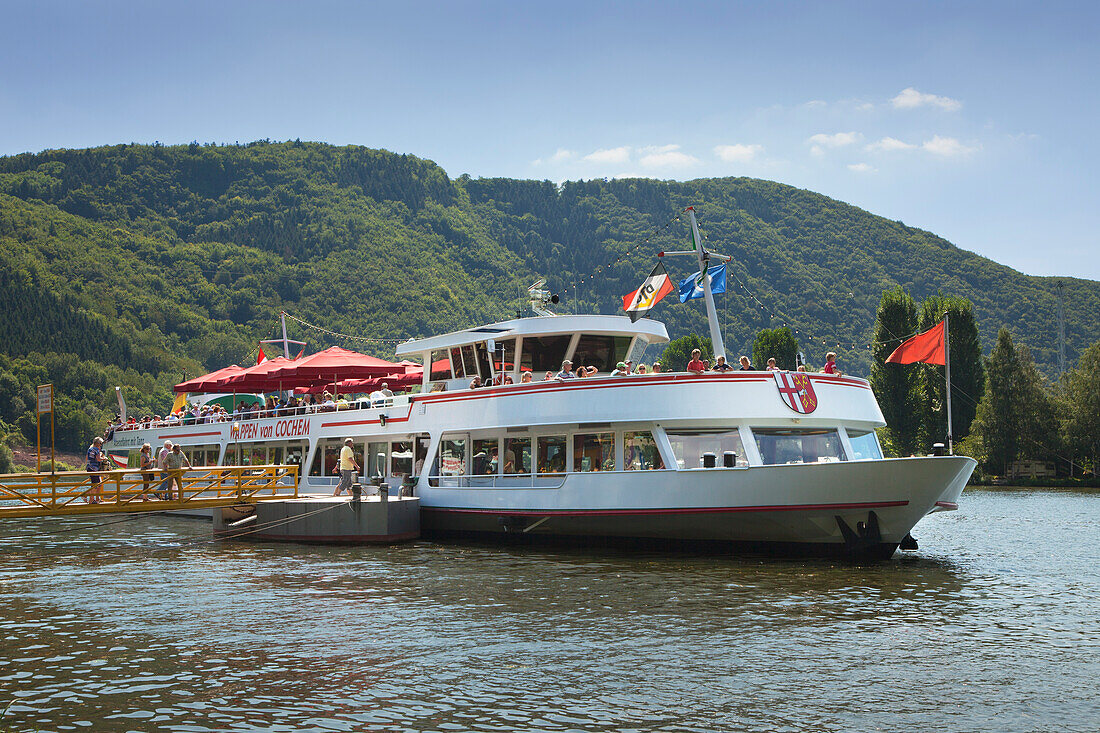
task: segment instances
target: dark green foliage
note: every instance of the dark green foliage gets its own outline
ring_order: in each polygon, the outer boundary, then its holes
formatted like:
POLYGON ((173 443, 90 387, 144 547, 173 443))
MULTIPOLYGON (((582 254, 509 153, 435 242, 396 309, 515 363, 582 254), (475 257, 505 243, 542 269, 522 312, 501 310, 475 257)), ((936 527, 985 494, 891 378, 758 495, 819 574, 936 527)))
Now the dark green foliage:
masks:
MULTIPOLYGON (((952 417, 953 439, 958 442, 968 436, 977 406, 985 392, 985 377, 980 342, 972 304, 967 299, 937 295, 923 300, 918 319, 918 330, 923 333, 943 319, 945 313, 949 315, 949 341, 952 388, 952 417)), ((920 363, 922 399, 922 429, 926 449, 936 442, 947 442, 946 386, 945 367, 920 363)))
POLYGON ((885 446, 888 452, 896 456, 907 456, 918 452, 921 423, 921 395, 920 368, 915 365, 889 364, 884 361, 904 340, 915 333, 917 328, 916 306, 912 298, 901 286, 883 292, 876 318, 873 340, 874 345, 870 381, 886 421, 885 446))
POLYGON ((977 451, 986 471, 1002 475, 1007 474, 1010 462, 1021 459, 1054 460, 1059 454, 1057 419, 1053 400, 1025 345, 1017 347, 1007 329, 1002 329, 986 365, 988 377, 988 390, 978 407, 973 432, 979 447, 977 451))
POLYGON ((664 371, 684 371, 691 360, 691 354, 694 349, 700 349, 703 360, 710 360, 713 366, 712 342, 709 337, 700 337, 696 334, 692 333, 670 341, 659 359, 664 371))
POLYGON ((1100 400, 1100 340, 1083 352, 1076 367, 1066 372, 1061 381, 1059 392, 1063 406, 1062 432, 1067 450, 1079 461, 1083 459, 1095 476, 1100 467, 1100 400))
MULTIPOLYGON (((341 147, 299 141, 240 145, 118 145, 85 150, 58 150, 0 158, 0 266, 6 277, 0 292, 0 351, 48 365, 44 380, 64 378, 97 422, 114 410, 110 385, 129 386, 151 413, 167 409, 171 382, 245 359, 260 338, 272 337, 280 309, 340 332, 395 339, 432 334, 513 316, 524 304, 524 288, 541 274, 564 300, 562 311, 619 313, 622 295, 637 287, 660 250, 680 249, 689 240, 686 225, 674 217, 687 205, 695 205, 708 246, 730 255, 729 292, 716 298, 729 355, 750 353, 754 333, 788 324, 814 366, 834 349, 846 374, 868 374, 875 306, 882 291, 899 283, 920 299, 942 290, 973 301, 987 341, 1003 323, 1034 345, 1039 365, 1049 371, 1056 360, 1055 278, 1031 278, 951 245, 937 237, 810 192, 768 181, 734 178, 673 182, 630 180, 565 182, 451 178, 429 160, 354 146, 341 147), (89 365, 88 381, 72 378, 65 360, 89 365)), ((1067 352, 1071 359, 1100 335, 1100 285, 1065 277, 1067 352)), ((706 318, 697 300, 680 306, 670 297, 653 313, 676 335, 706 332, 706 318)), ((294 328, 315 350, 337 343, 392 357, 392 345, 349 342, 294 328)), ((691 274, 688 262, 666 262, 674 280, 691 274)))
POLYGON ((775 358, 777 367, 786 370, 796 370, 796 357, 798 350, 798 344, 790 328, 785 326, 780 328, 761 330, 755 337, 752 348, 752 364, 759 369, 764 369, 767 365, 768 358, 775 358))

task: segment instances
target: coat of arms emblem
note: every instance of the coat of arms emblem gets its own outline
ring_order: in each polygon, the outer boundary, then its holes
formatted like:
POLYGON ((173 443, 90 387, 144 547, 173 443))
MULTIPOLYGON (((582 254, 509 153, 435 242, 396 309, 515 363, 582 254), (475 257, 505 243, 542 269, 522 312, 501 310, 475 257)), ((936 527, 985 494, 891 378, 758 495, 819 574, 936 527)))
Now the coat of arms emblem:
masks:
POLYGON ((772 373, 776 382, 780 397, 787 406, 797 412, 804 414, 812 413, 817 407, 818 401, 809 376, 803 372, 795 372, 777 371, 772 373))

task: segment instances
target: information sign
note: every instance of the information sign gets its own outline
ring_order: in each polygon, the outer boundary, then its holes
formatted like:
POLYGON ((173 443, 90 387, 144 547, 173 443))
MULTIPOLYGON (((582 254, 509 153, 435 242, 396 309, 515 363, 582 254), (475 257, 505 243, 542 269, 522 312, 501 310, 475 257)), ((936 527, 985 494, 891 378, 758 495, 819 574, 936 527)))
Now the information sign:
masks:
POLYGON ((48 413, 52 411, 52 384, 38 386, 37 391, 38 406, 36 411, 40 414, 48 413))

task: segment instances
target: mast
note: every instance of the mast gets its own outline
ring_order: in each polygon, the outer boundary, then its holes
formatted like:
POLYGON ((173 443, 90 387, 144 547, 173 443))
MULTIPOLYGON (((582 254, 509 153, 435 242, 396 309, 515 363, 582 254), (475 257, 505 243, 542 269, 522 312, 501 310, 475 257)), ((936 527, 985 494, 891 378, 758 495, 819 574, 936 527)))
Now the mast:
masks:
POLYGON ((725 351, 716 311, 713 294, 711 290, 711 278, 709 274, 709 253, 705 251, 698 228, 694 207, 686 207, 691 226, 694 248, 696 252, 698 263, 703 280, 703 289, 714 356, 725 356, 725 351))
POLYGON ((946 390, 947 428, 947 436, 949 455, 953 455, 953 435, 952 424, 951 391, 950 356, 949 333, 949 314, 945 311, 944 318, 944 338, 945 360, 946 390))
POLYGON ((289 345, 287 341, 286 316, 285 312, 281 312, 280 314, 283 342, 284 358, 289 359, 289 345))

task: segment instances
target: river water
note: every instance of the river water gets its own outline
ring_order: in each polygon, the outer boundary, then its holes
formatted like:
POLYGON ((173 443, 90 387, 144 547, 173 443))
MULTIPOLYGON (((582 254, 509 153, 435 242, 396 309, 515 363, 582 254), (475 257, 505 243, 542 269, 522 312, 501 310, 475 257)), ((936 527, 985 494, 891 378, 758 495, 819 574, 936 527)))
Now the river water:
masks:
POLYGON ((933 731, 1100 731, 1100 495, 1064 491, 967 491, 958 512, 930 516, 913 531, 922 548, 875 565, 688 555, 666 556, 617 550, 578 550, 419 543, 377 549, 211 542, 208 522, 157 517, 0 522, 0 710, 0 731, 933 731))

